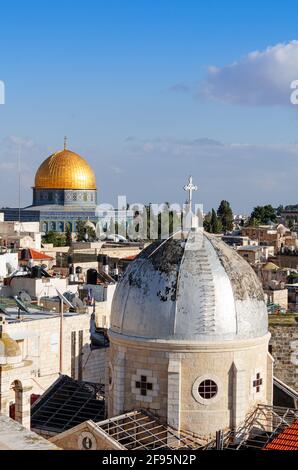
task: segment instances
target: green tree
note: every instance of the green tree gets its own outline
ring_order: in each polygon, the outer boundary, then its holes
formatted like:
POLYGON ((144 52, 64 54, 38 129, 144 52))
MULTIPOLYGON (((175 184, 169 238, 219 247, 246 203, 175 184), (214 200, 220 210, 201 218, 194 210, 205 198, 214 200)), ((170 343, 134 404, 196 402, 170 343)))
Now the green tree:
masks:
POLYGON ((86 228, 86 221, 80 220, 79 219, 76 223, 76 235, 77 241, 81 242, 86 240, 86 234, 88 237, 88 241, 94 241, 96 238, 96 234, 95 230, 91 227, 87 226, 86 228))
POLYGON ((210 232, 216 234, 221 232, 222 230, 222 225, 220 220, 217 216, 216 212, 213 208, 212 210, 210 224, 210 232))
POLYGON ((42 239, 42 243, 45 243, 52 244, 57 247, 66 246, 66 238, 64 233, 61 233, 53 231, 49 231, 46 235, 44 235, 42 239))
POLYGON ((281 214, 284 209, 283 205, 279 205, 276 209, 276 213, 278 216, 281 215, 281 214))
POLYGON ((70 226, 68 223, 66 226, 65 238, 66 240, 66 246, 71 246, 72 242, 72 236, 70 226))
POLYGON ((263 206, 256 206, 252 212, 250 218, 250 222, 248 222, 252 225, 254 219, 255 219, 254 223, 257 225, 263 224, 267 224, 270 222, 276 222, 277 220, 276 212, 272 205, 267 205, 263 206))
POLYGON ((233 230, 233 213, 229 202, 225 200, 222 200, 219 206, 217 211, 217 215, 221 223, 223 231, 225 232, 233 230))
POLYGON ((208 212, 205 216, 204 218, 203 225, 205 231, 210 232, 211 232, 211 212, 208 212))

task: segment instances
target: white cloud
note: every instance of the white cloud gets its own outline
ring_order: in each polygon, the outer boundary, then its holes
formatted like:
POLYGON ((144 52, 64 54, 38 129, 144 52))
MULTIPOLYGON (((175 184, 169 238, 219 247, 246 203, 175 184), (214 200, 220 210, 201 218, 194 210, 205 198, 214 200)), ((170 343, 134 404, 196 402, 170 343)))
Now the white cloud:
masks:
POLYGON ((206 98, 236 105, 261 106, 273 106, 277 105, 286 106, 291 105, 290 98, 292 91, 290 87, 292 81, 298 79, 298 41, 294 40, 287 43, 281 43, 261 51, 255 51, 250 53, 243 58, 231 64, 221 67, 209 66, 207 77, 201 84, 199 93, 206 98))
POLYGON ((145 201, 158 202, 168 200, 172 202, 183 200, 184 194, 182 188, 187 177, 192 174, 196 183, 199 187, 199 191, 196 196, 196 200, 204 203, 207 209, 217 206, 221 199, 226 199, 230 201, 235 211, 250 211, 254 206, 269 203, 275 205, 297 203, 296 185, 298 178, 298 144, 264 145, 257 145, 242 143, 221 143, 215 140, 198 138, 194 139, 156 138, 158 139, 139 140, 135 139, 127 144, 126 152, 126 188, 128 188, 130 175, 140 175, 134 179, 133 192, 141 195, 145 201), (152 188, 150 181, 154 181, 154 192, 152 188))

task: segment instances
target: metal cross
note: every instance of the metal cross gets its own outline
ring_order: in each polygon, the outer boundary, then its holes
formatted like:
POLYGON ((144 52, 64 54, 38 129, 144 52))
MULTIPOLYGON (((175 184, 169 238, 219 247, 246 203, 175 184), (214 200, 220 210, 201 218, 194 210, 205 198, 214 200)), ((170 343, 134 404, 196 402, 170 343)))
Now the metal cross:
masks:
POLYGON ((192 176, 190 176, 188 182, 188 184, 184 186, 184 190, 188 192, 188 197, 189 211, 192 211, 192 195, 193 191, 197 191, 198 189, 198 187, 197 186, 193 184, 193 181, 192 176))

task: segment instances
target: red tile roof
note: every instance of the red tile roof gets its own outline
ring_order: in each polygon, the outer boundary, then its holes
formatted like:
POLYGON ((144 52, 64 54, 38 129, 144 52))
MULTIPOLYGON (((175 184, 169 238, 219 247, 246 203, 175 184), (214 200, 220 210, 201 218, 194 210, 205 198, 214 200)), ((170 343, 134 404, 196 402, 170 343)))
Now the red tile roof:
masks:
MULTIPOLYGON (((33 249, 28 249, 29 255, 29 256, 24 259, 22 259, 26 261, 30 259, 37 260, 53 260, 53 258, 47 255, 46 254, 33 249)), ((21 253, 19 253, 19 258, 21 257, 21 253)))
POLYGON ((298 419, 294 423, 283 431, 269 443, 262 450, 298 450, 298 419))
POLYGON ((137 255, 132 255, 122 258, 121 257, 121 261, 131 261, 135 259, 137 255))

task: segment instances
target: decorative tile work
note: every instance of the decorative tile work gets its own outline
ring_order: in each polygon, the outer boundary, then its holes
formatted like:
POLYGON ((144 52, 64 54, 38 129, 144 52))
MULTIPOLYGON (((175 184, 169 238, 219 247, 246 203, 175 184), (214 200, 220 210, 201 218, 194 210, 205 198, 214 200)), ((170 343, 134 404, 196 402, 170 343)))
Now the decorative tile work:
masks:
POLYGON ((157 381, 157 379, 153 374, 152 370, 142 369, 137 369, 136 374, 133 374, 131 380, 131 386, 132 392, 136 397, 138 401, 148 402, 152 402, 154 397, 157 397, 159 388, 157 381))

